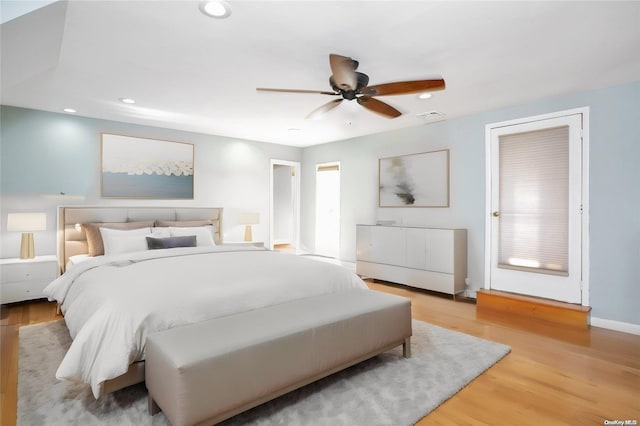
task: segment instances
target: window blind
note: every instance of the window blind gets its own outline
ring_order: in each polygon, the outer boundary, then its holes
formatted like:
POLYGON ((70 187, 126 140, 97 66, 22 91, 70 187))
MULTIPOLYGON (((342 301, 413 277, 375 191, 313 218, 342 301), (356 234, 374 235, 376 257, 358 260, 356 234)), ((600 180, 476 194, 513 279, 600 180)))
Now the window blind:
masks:
POLYGON ((521 269, 533 272, 568 275, 569 201, 569 126, 560 127, 515 134, 499 136, 499 176, 500 180, 499 199, 499 231, 498 268, 521 269))

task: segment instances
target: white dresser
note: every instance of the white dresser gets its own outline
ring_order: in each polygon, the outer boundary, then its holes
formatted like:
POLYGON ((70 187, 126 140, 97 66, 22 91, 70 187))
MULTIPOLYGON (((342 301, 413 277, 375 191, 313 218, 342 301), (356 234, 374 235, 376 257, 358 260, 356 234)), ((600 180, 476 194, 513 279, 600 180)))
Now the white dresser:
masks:
POLYGON ((392 282, 454 295, 464 291, 467 274, 467 229, 443 229, 416 227, 369 225, 357 225, 356 264, 356 273, 362 276, 392 282))
POLYGON ((33 259, 21 259, 17 258, 5 259, 0 259, 0 276, 1 280, 0 291, 0 303, 4 304, 26 300, 44 298, 43 289, 59 275, 59 269, 56 255, 48 255, 46 256, 37 256, 33 259))

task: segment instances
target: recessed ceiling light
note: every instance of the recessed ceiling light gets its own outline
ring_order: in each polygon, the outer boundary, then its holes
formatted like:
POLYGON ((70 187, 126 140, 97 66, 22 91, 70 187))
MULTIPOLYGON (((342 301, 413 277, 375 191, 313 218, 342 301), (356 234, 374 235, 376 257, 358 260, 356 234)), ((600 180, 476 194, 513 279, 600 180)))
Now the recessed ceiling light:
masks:
POLYGON ((422 93, 418 95, 419 100, 420 99, 428 99, 432 97, 432 94, 430 93, 422 93))
POLYGON ((127 104, 134 104, 135 102, 135 100, 130 98, 120 98, 120 101, 127 104))
POLYGON ((205 1, 201 1, 199 5, 200 11, 204 14, 210 17, 221 19, 229 17, 231 14, 231 8, 228 3, 222 0, 217 0, 215 1, 209 0, 205 1))
POLYGON ((67 113, 76 113, 77 111, 75 109, 69 108, 64 108, 63 111, 67 113))

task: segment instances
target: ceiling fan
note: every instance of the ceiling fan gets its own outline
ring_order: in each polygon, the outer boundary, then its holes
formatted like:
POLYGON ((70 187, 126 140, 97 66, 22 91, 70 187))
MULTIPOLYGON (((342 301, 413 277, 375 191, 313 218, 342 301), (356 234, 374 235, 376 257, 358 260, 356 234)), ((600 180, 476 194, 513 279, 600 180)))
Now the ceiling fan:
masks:
POLYGON ((369 110, 389 118, 395 118, 403 114, 390 105, 373 97, 380 96, 412 94, 445 89, 445 81, 441 79, 436 79, 404 81, 368 86, 369 78, 366 74, 356 71, 359 62, 351 58, 335 54, 330 54, 330 65, 332 73, 329 82, 333 91, 301 90, 293 89, 259 88, 255 90, 260 91, 294 93, 309 93, 336 96, 341 96, 341 98, 332 100, 322 105, 305 117, 311 119, 320 117, 337 106, 344 100, 356 100, 358 104, 369 110))

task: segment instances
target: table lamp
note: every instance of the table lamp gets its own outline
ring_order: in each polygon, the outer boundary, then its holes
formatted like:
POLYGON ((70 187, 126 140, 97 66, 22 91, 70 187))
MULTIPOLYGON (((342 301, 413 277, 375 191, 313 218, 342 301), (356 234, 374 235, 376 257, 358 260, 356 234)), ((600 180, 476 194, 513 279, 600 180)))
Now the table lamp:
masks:
POLYGON ((260 223, 260 218, 259 213, 241 213, 238 218, 238 223, 245 225, 245 230, 244 241, 252 241, 252 230, 251 225, 260 223))
POLYGON ((22 232, 20 255, 20 259, 31 259, 35 257, 34 242, 33 231, 46 231, 46 213, 9 213, 7 217, 7 231, 22 232))

